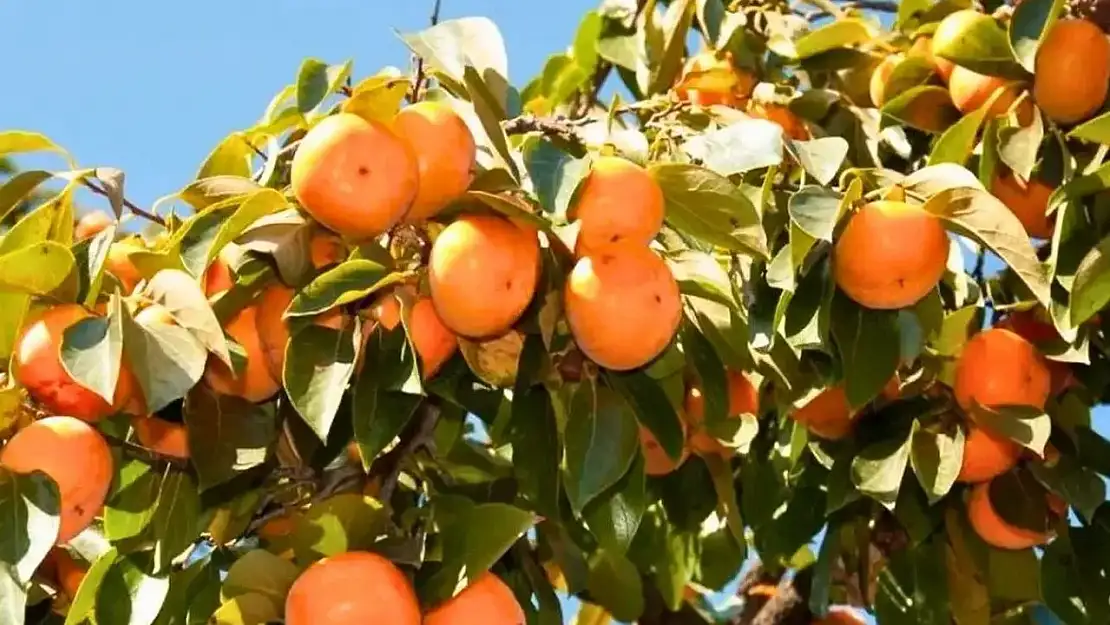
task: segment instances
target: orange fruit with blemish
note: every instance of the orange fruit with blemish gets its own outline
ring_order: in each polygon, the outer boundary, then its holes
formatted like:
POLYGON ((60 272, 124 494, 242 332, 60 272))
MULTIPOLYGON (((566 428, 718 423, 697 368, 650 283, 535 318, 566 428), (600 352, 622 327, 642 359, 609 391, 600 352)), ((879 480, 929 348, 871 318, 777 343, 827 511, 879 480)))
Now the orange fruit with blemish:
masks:
POLYGON ((463 591, 432 609, 425 617, 422 625, 525 625, 526 619, 523 610, 509 586, 493 573, 487 571, 468 585, 463 591))
MULTIPOLYGON (((984 106, 997 90, 1004 91, 995 100, 987 114, 987 118, 991 119, 1007 114, 1021 94, 1023 88, 1004 78, 980 74, 966 67, 956 66, 952 71, 948 80, 949 91, 954 105, 964 115, 970 114, 984 106)), ((1026 96, 1018 106, 1017 113, 1018 122, 1024 127, 1032 123, 1033 107, 1031 99, 1026 96)))
POLYGON ((81 385, 69 374, 62 362, 60 351, 65 330, 80 321, 95 316, 90 311, 76 304, 58 304, 40 312, 25 326, 17 339, 14 357, 16 367, 14 377, 27 391, 31 397, 49 413, 74 417, 91 422, 96 422, 112 414, 127 409, 135 397, 138 383, 126 362, 121 363, 112 403, 108 402, 96 392, 81 385))
POLYGON ((325 558, 310 565, 294 582, 285 600, 285 625, 364 625, 368 623, 379 623, 383 625, 421 625, 421 618, 419 602, 408 577, 394 564, 380 555, 363 551, 352 551, 325 558))
POLYGON ((144 447, 165 455, 185 460, 190 457, 188 434, 185 424, 172 422, 152 415, 146 417, 136 416, 132 417, 131 422, 138 442, 144 447))
MULTIPOLYGON (((1020 550, 1045 544, 1050 541, 1053 535, 1052 531, 1039 531, 1014 525, 1006 521, 996 510, 990 496, 991 481, 974 485, 967 503, 968 518, 973 530, 988 544, 999 549, 1020 550)), ((1047 494, 1049 513, 1061 516, 1066 513, 1066 504, 1055 495, 1047 494)))
POLYGON ((1098 112, 1106 98, 1110 84, 1110 42, 1100 27, 1094 23, 1083 19, 1062 19, 1055 22, 1038 48, 1036 53, 1033 91, 1037 104, 1046 116, 1061 124, 1072 124, 1086 120, 1098 112))
POLYGON ((838 287, 860 305, 874 309, 899 309, 913 305, 934 289, 945 271, 949 249, 949 240, 941 219, 919 206, 893 201, 876 201, 865 205, 850 217, 847 225, 836 240, 833 255, 833 274, 838 287))
POLYGON ((1048 239, 1052 237, 1056 221, 1047 214, 1049 199, 1054 189, 1038 179, 1023 181, 1007 168, 993 177, 990 191, 996 197, 1016 216, 1029 236, 1041 239, 1048 239))
POLYGON ((419 172, 419 185, 415 200, 404 217, 405 223, 416 223, 433 217, 466 192, 471 180, 476 156, 476 143, 465 121, 446 102, 422 101, 410 105, 398 112, 393 121, 393 129, 401 139, 407 142, 415 156, 419 172))
MULTIPOLYGON (((704 423, 704 397, 701 388, 692 383, 687 390, 684 402, 684 411, 692 431, 690 438, 690 447, 699 454, 710 454, 733 455, 735 451, 721 443, 708 432, 704 423)), ((758 415, 759 407, 759 391, 742 372, 727 370, 728 409, 727 407, 727 418, 738 418, 745 413, 758 415)))
POLYGON ((34 422, 18 431, 0 451, 0 464, 12 471, 23 474, 39 470, 49 476, 57 486, 60 497, 60 524, 57 544, 67 543, 91 524, 103 508, 114 473, 112 455, 107 443, 97 430, 84 421, 68 416, 52 416, 34 422))
POLYGON ((978 333, 966 343, 957 362, 953 388, 958 404, 966 411, 970 411, 974 402, 990 409, 1010 405, 1021 405, 1043 410, 1050 391, 1050 376, 1042 356, 1030 342, 1010 330, 995 327, 978 333))
POLYGON ((566 318, 577 345, 586 356, 604 368, 615 370, 630 370, 644 366, 662 353, 671 342, 678 328, 682 314, 680 294, 676 280, 665 262, 650 249, 642 245, 627 242, 612 245, 579 259, 566 279, 564 297, 566 318))
POLYGON ((349 113, 339 113, 327 117, 314 126, 303 138, 292 160, 290 177, 293 194, 307 213, 324 226, 346 237, 356 240, 367 240, 383 233, 399 222, 417 197, 420 176, 416 156, 409 145, 386 126, 349 113))
POLYGON ((586 250, 597 251, 607 245, 624 241, 646 245, 659 233, 664 221, 664 197, 661 187, 643 167, 623 158, 612 156, 602 156, 594 161, 590 172, 584 181, 573 209, 573 217, 580 225, 577 242, 586 250))
POLYGON ((539 240, 534 230, 523 228, 502 217, 483 214, 469 214, 461 216, 445 228, 436 238, 432 246, 427 274, 431 297, 436 312, 447 327, 457 334, 470 338, 484 338, 501 335, 516 323, 531 302, 538 283, 540 268, 539 240))

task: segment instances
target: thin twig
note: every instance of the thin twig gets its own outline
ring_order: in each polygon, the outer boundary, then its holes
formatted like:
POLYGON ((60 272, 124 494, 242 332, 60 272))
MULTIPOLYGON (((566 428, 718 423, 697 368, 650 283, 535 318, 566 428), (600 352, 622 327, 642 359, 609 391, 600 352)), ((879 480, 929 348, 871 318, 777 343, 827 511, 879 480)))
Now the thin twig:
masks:
POLYGON ((426 400, 417 410, 415 426, 412 430, 412 434, 406 438, 391 451, 378 459, 371 468, 371 473, 384 475, 379 492, 378 499, 383 502, 389 502, 398 482, 405 458, 411 455, 421 448, 426 446, 431 442, 434 429, 438 421, 440 410, 438 406, 426 400))
MULTIPOLYGON (((856 9, 889 13, 897 13, 899 9, 899 3, 887 0, 859 0, 839 5, 841 9, 856 9)), ((825 17, 831 16, 831 13, 823 9, 819 9, 805 14, 806 21, 813 21, 825 17)))
POLYGON ((121 448, 125 454, 133 458, 152 464, 169 464, 179 469, 184 469, 188 466, 186 461, 178 457, 164 454, 154 450, 102 432, 103 436, 108 443, 114 446, 121 448))
POLYGON ((502 127, 507 135, 516 135, 531 132, 539 132, 548 136, 561 139, 569 143, 581 146, 585 143, 568 121, 540 118, 530 115, 523 115, 502 122, 502 127))
MULTIPOLYGON (((423 58, 418 56, 416 62, 416 70, 411 92, 409 98, 411 102, 416 102, 421 98, 421 94, 426 77, 425 74, 425 63, 423 58)), ((434 0, 433 8, 430 18, 430 25, 433 27, 439 23, 439 18, 441 6, 441 0, 434 0)))
MULTIPOLYGON (((133 213, 152 222, 156 223, 165 228, 167 224, 164 219, 157 215, 140 208, 126 198, 122 198, 122 203, 133 213)), ((87 179, 82 180, 84 185, 95 193, 102 196, 110 198, 110 194, 106 189, 87 179)))

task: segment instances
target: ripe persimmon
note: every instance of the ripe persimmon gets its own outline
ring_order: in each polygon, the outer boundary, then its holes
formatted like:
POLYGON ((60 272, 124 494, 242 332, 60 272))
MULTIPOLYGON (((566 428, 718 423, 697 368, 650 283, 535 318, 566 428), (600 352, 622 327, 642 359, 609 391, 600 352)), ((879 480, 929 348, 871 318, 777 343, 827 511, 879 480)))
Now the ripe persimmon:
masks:
POLYGON ((112 455, 107 443, 97 430, 82 420, 67 416, 52 416, 35 421, 18 431, 0 451, 0 464, 17 473, 40 471, 51 477, 57 485, 60 497, 60 525, 57 544, 65 544, 88 527, 103 508, 114 473, 112 455))
POLYGON ((465 121, 446 102, 422 101, 410 105, 398 112, 393 121, 393 131, 409 145, 415 156, 419 171, 419 185, 415 200, 404 217, 406 223, 416 223, 433 217, 450 203, 464 194, 471 181, 476 155, 475 141, 465 121))
POLYGON ((444 324, 456 334, 471 338, 483 338, 501 335, 517 321, 531 302, 539 279, 540 249, 536 232, 498 216, 482 214, 469 214, 461 216, 444 229, 433 242, 428 265, 428 279, 431 297, 435 310, 444 324))
MULTIPOLYGON (((994 93, 998 90, 1004 91, 993 103, 987 115, 988 119, 1006 115, 1021 94, 1021 87, 1002 77, 980 74, 966 67, 956 66, 952 71, 948 80, 949 91, 954 105, 963 114, 969 114, 984 106, 994 93)), ((1018 122, 1025 127, 1032 122, 1033 106, 1030 98, 1026 98, 1018 105, 1017 114, 1018 122)))
POLYGON ((970 425, 966 433, 961 467, 956 481, 967 483, 975 483, 987 481, 1012 469, 1017 463, 1023 449, 1010 439, 977 425, 970 425))
MULTIPOLYGON (((1013 525, 1000 516, 991 501, 990 490, 992 482, 977 483, 972 489, 967 504, 968 519, 973 529, 987 544, 1000 549, 1019 550, 1045 544, 1050 541, 1053 535, 1053 531, 1039 531, 1013 525)), ((1052 493, 1047 495, 1050 514, 1063 515, 1066 511, 1066 504, 1052 493)))
POLYGON ((216 258, 212 261, 203 274, 202 279, 205 295, 210 299, 232 288, 235 282, 235 277, 232 266, 238 253, 236 244, 229 244, 220 250, 216 258))
MULTIPOLYGON (((708 433, 704 423, 704 399, 701 388, 692 383, 687 390, 684 402, 684 410, 692 431, 690 438, 690 446, 699 454, 713 454, 732 455, 735 451, 723 445, 718 440, 708 433)), ((736 418, 745 413, 758 415, 759 395, 758 390, 743 373, 731 370, 727 370, 728 408, 727 417, 736 418)))
POLYGON ((397 327, 401 322, 401 313, 400 304, 395 294, 390 292, 378 297, 371 306, 371 317, 375 320, 387 331, 391 331, 397 327))
POLYGON ((58 589, 69 601, 73 600, 88 570, 88 565, 78 561, 65 549, 61 547, 54 547, 50 551, 40 567, 41 571, 48 572, 50 577, 56 581, 58 589))
POLYGON ((872 104, 876 107, 882 107, 886 100, 885 88, 888 83, 894 70, 905 58, 899 54, 894 54, 885 57, 872 73, 869 84, 869 93, 872 104))
POLYGON ((319 231, 313 235, 310 241, 310 258, 314 267, 318 270, 343 261, 347 251, 343 242, 338 236, 324 231, 319 231))
POLYGON ((700 106, 722 105, 732 107, 738 107, 750 96, 757 82, 755 77, 734 65, 732 53, 727 52, 719 56, 711 50, 705 50, 688 58, 674 90, 678 99, 700 106))
POLYGON ((1062 124, 1071 124, 1086 120, 1101 108, 1110 86, 1110 42, 1100 27, 1093 22, 1082 19, 1062 19, 1055 22, 1036 52, 1033 94, 1038 106, 1051 119, 1062 124))
POLYGON ((212 389, 221 394, 241 397, 255 403, 264 401, 277 393, 280 388, 280 378, 276 378, 271 374, 266 352, 259 333, 257 321, 258 313, 257 305, 246 307, 237 312, 226 324, 225 331, 245 352, 245 364, 238 373, 231 371, 223 361, 211 356, 205 369, 204 380, 212 389))
POLYGON ((93 316, 91 312, 76 304, 57 304, 39 313, 25 326, 16 342, 15 359, 16 365, 15 378, 42 407, 50 413, 70 416, 91 422, 96 422, 111 414, 130 408, 138 387, 135 377, 125 362, 121 364, 112 403, 108 402, 94 391, 77 383, 63 365, 60 352, 64 331, 75 323, 93 316))
POLYGON ((258 338, 270 376, 275 380, 279 381, 283 379, 285 352, 290 336, 289 329, 283 316, 296 294, 294 290, 280 283, 268 287, 263 291, 259 299, 255 321, 258 338))
POLYGON ((457 595, 436 607, 425 616, 423 625, 524 625, 526 621, 524 612, 512 591, 501 579, 491 572, 487 572, 476 579, 457 595))
POLYGON ((104 262, 104 269, 116 277, 125 295, 132 292, 143 277, 132 260, 131 255, 143 249, 132 242, 120 241, 111 244, 104 262))
MULTIPOLYGON (((689 447, 684 444, 678 461, 673 460, 662 447, 650 429, 640 424, 639 429, 639 437, 641 448, 645 463, 645 473, 650 476, 660 476, 668 474, 680 467, 688 458, 690 451, 689 447)), ((680 423, 683 432, 684 440, 687 440, 688 426, 685 419, 681 419, 680 423)))
POLYGON ((971 411, 973 400, 982 406, 993 408, 1009 405, 1023 405, 1043 410, 1050 391, 1050 377, 1043 357, 1030 342, 1010 330, 995 327, 979 332, 966 343, 957 362, 953 389, 958 403, 964 410, 971 411))
POLYGON ((777 124, 782 128, 785 136, 793 140, 802 141, 811 139, 811 133, 803 121, 785 105, 766 102, 758 102, 754 99, 749 101, 747 112, 754 117, 768 120, 777 124))
POLYGON ((589 358, 601 366, 613 370, 631 370, 645 365, 661 354, 671 342, 680 323, 682 314, 680 294, 676 280, 665 262, 648 247, 628 242, 613 244, 579 259, 565 281, 564 294, 566 318, 579 349, 589 358))
POLYGON ((850 434, 854 425, 854 415, 842 386, 836 385, 827 388, 816 395, 804 405, 790 413, 791 418, 804 426, 812 433, 819 437, 830 440, 839 440, 850 434))
POLYGON ((664 222, 664 197, 661 187, 644 168, 628 160, 613 156, 603 156, 594 161, 590 173, 584 181, 573 209, 573 215, 580 225, 578 241, 582 248, 595 251, 606 245, 626 241, 647 245, 658 233, 664 222))
MULTIPOLYGON (((1011 330, 1032 343, 1037 344, 1059 339, 1059 335, 1042 307, 1034 310, 1012 312, 994 326, 1011 330)), ((1050 378, 1050 395, 1055 396, 1078 384, 1077 379, 1068 363, 1045 358, 1044 362, 1049 372, 1050 378)))
POLYGON ((293 583, 285 602, 285 625, 364 625, 370 623, 379 623, 383 625, 421 625, 421 617, 419 603, 408 577, 388 559, 370 552, 347 552, 322 559, 309 566, 293 583))
POLYGON ((1007 169, 1000 174, 996 174, 992 182, 990 191, 1016 216, 1030 237, 1048 239, 1052 237, 1056 221, 1047 214, 1049 198, 1053 191, 1052 187, 1035 178, 1024 182, 1011 171, 1007 169))
POLYGON ((325 118, 309 131, 299 145, 291 164, 291 183, 294 196, 307 213, 320 223, 343 236, 356 240, 366 240, 385 232, 402 218, 417 196, 419 184, 419 171, 416 157, 409 145, 386 126, 349 113, 339 113, 325 118))
POLYGON ((184 424, 172 422, 152 415, 150 416, 133 416, 131 422, 138 442, 144 447, 155 451, 161 454, 187 460, 190 456, 188 433, 184 424))
POLYGON ((430 298, 422 297, 414 302, 410 313, 408 329, 412 342, 420 360, 424 378, 432 378, 458 349, 458 339, 439 317, 430 298))
POLYGON ((941 219, 919 206, 893 201, 875 201, 864 206, 851 217, 836 241, 832 259, 834 278, 839 288, 860 305, 874 309, 898 309, 913 305, 934 289, 945 271, 949 249, 949 240, 941 219))
POLYGON ((86 214, 79 219, 75 225, 74 232, 74 239, 78 242, 96 235, 114 223, 114 219, 108 214, 102 211, 96 211, 86 214))

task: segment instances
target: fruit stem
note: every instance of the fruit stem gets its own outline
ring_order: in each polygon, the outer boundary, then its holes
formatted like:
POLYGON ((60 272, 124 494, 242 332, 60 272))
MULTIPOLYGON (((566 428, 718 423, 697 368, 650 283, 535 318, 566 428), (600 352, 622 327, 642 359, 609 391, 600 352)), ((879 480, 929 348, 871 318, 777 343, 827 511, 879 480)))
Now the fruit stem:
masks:
MULTIPOLYGON (((157 215, 140 208, 126 198, 122 198, 122 203, 134 214, 147 220, 157 224, 164 228, 168 225, 165 220, 157 215)), ((97 194, 106 197, 110 197, 106 189, 87 179, 83 179, 82 184, 97 194)))
MULTIPOLYGON (((412 89, 409 95, 409 100, 414 103, 420 100, 422 96, 423 86, 425 79, 425 63, 422 57, 417 56, 415 75, 413 82, 412 89)), ((434 0, 432 11, 430 18, 430 25, 434 27, 438 24, 441 6, 441 0, 434 0)))

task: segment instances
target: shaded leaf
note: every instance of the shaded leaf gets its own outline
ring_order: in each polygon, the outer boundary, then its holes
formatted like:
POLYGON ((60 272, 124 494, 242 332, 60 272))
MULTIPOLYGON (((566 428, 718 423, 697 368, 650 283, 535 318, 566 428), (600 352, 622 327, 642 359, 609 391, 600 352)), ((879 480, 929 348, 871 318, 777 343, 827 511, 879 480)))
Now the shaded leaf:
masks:
POLYGON ((896 311, 877 310, 866 308, 857 304, 838 290, 833 298, 831 317, 831 328, 844 373, 844 388, 850 405, 854 408, 861 407, 876 397, 896 372, 900 359, 900 333, 896 311))
POLYGON ((277 424, 272 408, 254 404, 242 398, 217 394, 204 385, 198 385, 187 394, 183 410, 190 444, 192 464, 196 469, 200 490, 205 491, 265 462, 270 448, 277 436, 277 424))
POLYGON ((322 441, 326 440, 347 389, 347 385, 354 372, 361 339, 359 323, 347 323, 339 330, 319 325, 307 325, 293 335, 286 348, 283 382, 287 394, 296 410, 322 441))
POLYGON ((591 501, 616 483, 628 470, 639 444, 637 423, 630 409, 620 396, 608 388, 582 384, 575 392, 570 404, 566 432, 566 488, 572 507, 579 512, 591 501))

